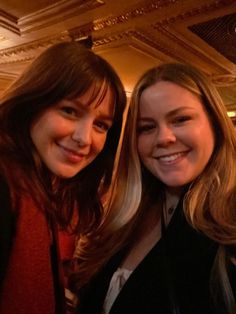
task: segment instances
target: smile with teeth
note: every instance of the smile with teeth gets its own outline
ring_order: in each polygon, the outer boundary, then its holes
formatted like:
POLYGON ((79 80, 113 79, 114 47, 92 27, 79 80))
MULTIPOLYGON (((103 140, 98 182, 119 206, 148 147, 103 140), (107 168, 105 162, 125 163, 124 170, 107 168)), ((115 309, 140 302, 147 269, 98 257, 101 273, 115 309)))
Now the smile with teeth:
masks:
POLYGON ((161 156, 157 158, 159 160, 163 162, 171 162, 175 161, 187 153, 185 152, 178 152, 180 153, 170 154, 172 155, 161 156))

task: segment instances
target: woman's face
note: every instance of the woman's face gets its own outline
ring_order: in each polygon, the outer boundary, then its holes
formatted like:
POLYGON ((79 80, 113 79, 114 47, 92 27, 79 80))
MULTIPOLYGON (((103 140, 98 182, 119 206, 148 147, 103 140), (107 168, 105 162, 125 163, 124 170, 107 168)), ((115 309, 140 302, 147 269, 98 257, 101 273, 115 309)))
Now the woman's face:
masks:
POLYGON ((204 170, 212 154, 215 142, 213 129, 210 122, 207 114, 201 102, 194 94, 174 83, 164 81, 160 81, 145 89, 142 94, 140 100, 138 122, 138 150, 141 160, 148 170, 168 187, 177 188, 182 187, 191 182, 204 170))
POLYGON ((109 88, 101 103, 99 103, 102 91, 98 95, 96 99, 90 104, 91 94, 93 90, 91 87, 84 95, 72 100, 65 99, 59 102, 54 106, 45 110, 33 123, 31 127, 31 137, 37 151, 43 161, 50 171, 56 175, 63 178, 69 178, 73 177, 93 161, 102 150, 106 141, 107 133, 113 123, 114 111, 114 101, 112 92, 109 88))

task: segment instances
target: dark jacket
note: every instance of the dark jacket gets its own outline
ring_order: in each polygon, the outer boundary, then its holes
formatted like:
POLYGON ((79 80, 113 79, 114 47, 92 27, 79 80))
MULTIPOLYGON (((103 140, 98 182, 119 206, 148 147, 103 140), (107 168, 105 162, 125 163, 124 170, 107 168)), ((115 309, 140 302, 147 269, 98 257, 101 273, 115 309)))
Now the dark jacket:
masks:
MULTIPOLYGON (((219 307, 213 307, 209 286, 211 269, 214 261, 218 246, 213 241, 194 230, 186 221, 182 209, 182 205, 179 205, 164 235, 133 272, 119 294, 111 309, 110 314, 211 314, 226 313, 226 310, 219 307)), ((101 314, 103 304, 111 278, 114 272, 120 264, 122 259, 122 252, 113 257, 104 269, 91 282, 81 299, 80 306, 78 310, 78 314, 101 314)))

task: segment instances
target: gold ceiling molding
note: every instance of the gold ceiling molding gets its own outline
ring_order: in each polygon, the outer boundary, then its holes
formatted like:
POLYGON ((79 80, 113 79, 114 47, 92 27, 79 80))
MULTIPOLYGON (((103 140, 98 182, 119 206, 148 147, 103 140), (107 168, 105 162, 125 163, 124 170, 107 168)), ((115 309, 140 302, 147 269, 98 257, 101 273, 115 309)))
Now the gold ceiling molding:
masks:
POLYGON ((94 30, 94 26, 93 22, 92 22, 85 24, 79 27, 72 28, 68 30, 68 33, 71 38, 72 39, 76 41, 77 40, 81 38, 86 36, 90 36, 94 30))
POLYGON ((9 81, 16 79, 18 75, 16 74, 3 71, 0 71, 0 80, 3 81, 7 81, 11 80, 9 81))
MULTIPOLYGON (((168 28, 163 27, 163 23, 159 22, 161 23, 155 23, 155 25, 152 25, 154 29, 158 31, 160 33, 166 38, 168 38, 168 41, 166 41, 166 45, 175 44, 175 46, 178 45, 178 46, 182 51, 183 47, 184 49, 185 50, 180 53, 180 51, 178 51, 179 59, 183 61, 186 61, 186 55, 185 57, 184 52, 185 51, 187 51, 188 55, 190 53, 201 60, 201 62, 204 62, 212 66, 221 72, 226 70, 225 69, 225 68, 218 63, 217 62, 217 61, 209 57, 192 46, 192 43, 187 43, 187 41, 177 36, 168 28)), ((174 56, 176 60, 177 58, 177 54, 176 52, 174 56)))
POLYGON ((3 35, 0 33, 0 42, 3 41, 7 40, 7 38, 3 35))
POLYGON ((53 24, 61 22, 62 18, 64 20, 82 14, 88 11, 97 8, 105 3, 101 0, 62 0, 35 12, 31 14, 22 17, 17 20, 14 20, 14 24, 18 34, 24 35, 33 31, 39 30, 45 27, 53 25, 53 24))
POLYGON ((20 35, 20 31, 18 26, 17 23, 17 18, 11 15, 0 9, 0 26, 5 29, 10 31, 18 35, 20 35))
POLYGON ((153 11, 172 4, 179 1, 180 0, 156 0, 158 1, 153 1, 149 2, 145 1, 141 4, 139 8, 129 11, 121 15, 113 17, 109 17, 104 19, 99 19, 78 27, 68 30, 68 31, 71 35, 73 39, 82 38, 80 37, 91 35, 91 33, 95 31, 99 31, 113 26, 113 27, 124 22, 128 21, 128 20, 136 17, 143 16, 153 11))
MULTIPOLYGON (((98 8, 100 6, 104 5, 104 0, 61 0, 52 5, 48 6, 43 9, 36 11, 32 14, 26 15, 18 19, 14 16, 0 9, 0 26, 20 36, 31 32, 39 30, 45 27, 50 26, 54 24, 75 16, 82 14, 90 10, 98 8)), ((92 29, 94 30, 94 26, 92 29)))
POLYGON ((163 40, 162 42, 160 39, 153 38, 152 39, 150 35, 148 35, 143 32, 136 30, 129 30, 121 32, 114 34, 109 35, 111 36, 106 36, 94 38, 93 45, 93 47, 98 48, 98 47, 113 43, 114 41, 121 42, 121 40, 130 40, 134 39, 149 47, 167 55, 172 58, 181 61, 184 59, 174 53, 173 50, 168 48, 169 45, 166 45, 163 40))
POLYGON ((156 37, 151 38, 150 35, 144 34, 144 32, 136 31, 132 31, 131 33, 133 37, 147 45, 148 45, 153 48, 176 60, 181 61, 185 60, 183 59, 185 58, 181 55, 177 54, 176 53, 170 46, 169 43, 166 43, 166 40, 162 40, 159 38, 157 39, 156 37))
MULTIPOLYGON (((136 38, 140 41, 145 41, 145 43, 152 47, 157 46, 155 41, 148 40, 144 35, 135 30, 130 30, 129 28, 129 30, 118 32, 109 33, 109 35, 105 35, 101 36, 94 34, 93 39, 93 48, 98 48, 98 47, 113 43, 113 42, 120 41, 132 38, 136 38)), ((79 27, 68 30, 68 36, 73 40, 78 41, 82 38, 90 35, 92 32, 94 24, 93 23, 89 23, 79 27)))
POLYGON ((45 38, 32 42, 12 48, 5 49, 0 51, 0 64, 8 64, 12 63, 28 61, 34 59, 38 53, 52 45, 63 41, 67 41, 71 40, 71 39, 67 32, 63 32, 59 34, 60 35, 45 38))
POLYGON ((221 86, 236 86, 236 73, 235 75, 231 74, 225 74, 223 75, 216 75, 211 78, 212 81, 215 85, 220 87, 221 86))
POLYGON ((225 102, 232 110, 236 110, 236 62, 231 62, 227 59, 225 51, 233 54, 233 50, 226 47, 235 47, 235 21, 232 17, 232 23, 225 23, 224 16, 229 15, 235 15, 236 9, 236 0, 106 0, 39 0, 33 1, 21 0, 0 0, 0 95, 7 87, 27 66, 31 61, 47 48, 56 43, 64 41, 80 41, 86 44, 93 43, 93 49, 102 56, 109 59, 131 91, 135 82, 144 70, 163 62, 188 62, 197 66, 208 75, 221 93, 225 102), (223 44, 224 49, 216 50, 208 38, 204 40, 193 31, 194 26, 204 23, 209 23, 209 27, 204 28, 208 36, 217 34, 221 43, 223 28, 229 35, 228 45, 223 44), (222 21, 222 28, 218 24, 218 19, 222 21), (118 58, 124 53, 125 59, 118 58), (211 24, 211 20, 216 20, 215 24, 211 24))
MULTIPOLYGON (((158 0, 156 1, 152 1, 147 4, 147 1, 143 1, 145 5, 140 4, 139 8, 129 11, 121 15, 104 19, 100 19, 72 29, 68 30, 74 40, 81 37, 91 35, 91 33, 95 31, 99 31, 105 29, 109 27, 113 27, 129 20, 136 17, 143 16, 163 7, 179 2, 179 0, 158 0)), ((212 9, 218 9, 226 5, 234 3, 235 0, 215 0, 213 3, 204 5, 193 9, 183 13, 163 20, 154 24, 154 28, 158 29, 160 27, 182 20, 206 13, 212 11, 212 9)))
POLYGON ((147 1, 143 1, 143 5, 141 2, 139 8, 132 10, 118 16, 106 18, 107 19, 100 19, 96 21, 94 21, 94 30, 96 31, 120 24, 129 20, 135 18, 142 16, 144 16, 152 12, 161 8, 163 8, 173 4, 179 2, 179 0, 159 0, 155 1, 151 1, 147 3, 147 1))
POLYGON ((205 15, 214 11, 219 10, 226 7, 228 5, 234 4, 236 0, 214 0, 214 1, 209 3, 209 2, 182 13, 175 16, 172 16, 166 19, 161 20, 163 21, 158 21, 157 25, 158 24, 163 26, 175 23, 180 21, 184 21, 194 17, 199 16, 205 15))
POLYGON ((114 33, 108 36, 98 37, 97 38, 95 37, 93 41, 93 47, 95 48, 99 48, 97 47, 103 46, 107 44, 110 44, 116 41, 118 41, 120 42, 125 39, 129 39, 131 36, 132 32, 130 31, 123 31, 125 32, 114 33))

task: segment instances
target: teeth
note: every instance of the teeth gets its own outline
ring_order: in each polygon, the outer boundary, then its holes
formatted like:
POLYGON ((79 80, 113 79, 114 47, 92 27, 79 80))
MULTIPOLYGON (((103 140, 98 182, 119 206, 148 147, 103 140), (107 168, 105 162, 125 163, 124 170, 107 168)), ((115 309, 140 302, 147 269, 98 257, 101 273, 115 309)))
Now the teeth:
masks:
POLYGON ((160 160, 166 162, 170 162, 175 160, 180 157, 183 153, 179 153, 175 154, 168 156, 159 157, 160 160))

